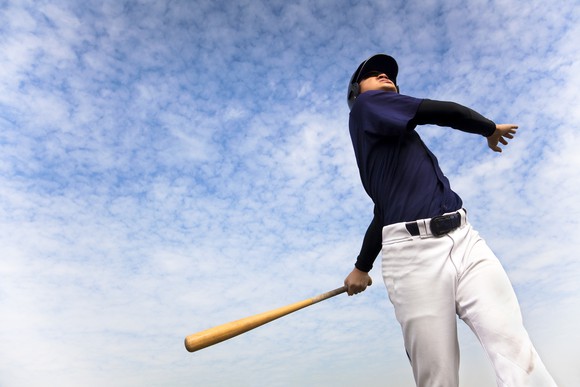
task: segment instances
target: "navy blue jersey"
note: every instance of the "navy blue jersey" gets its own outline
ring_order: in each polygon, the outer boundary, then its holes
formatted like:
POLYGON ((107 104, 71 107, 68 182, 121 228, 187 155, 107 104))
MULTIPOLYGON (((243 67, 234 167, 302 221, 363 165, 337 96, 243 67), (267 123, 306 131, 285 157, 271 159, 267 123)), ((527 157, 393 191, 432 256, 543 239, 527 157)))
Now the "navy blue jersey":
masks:
POLYGON ((356 265, 360 270, 369 271, 381 247, 381 230, 383 226, 395 223, 433 217, 462 208, 462 200, 451 188, 448 180, 440 169, 437 159, 420 138, 414 127, 423 124, 433 124, 455 128, 466 132, 489 136, 495 131, 495 123, 469 108, 455 103, 414 98, 393 92, 379 91, 368 91, 357 97, 351 111, 349 123, 350 133, 363 186, 375 204, 375 214, 365 236, 356 265))
POLYGON ((415 125, 412 121, 422 100, 392 92, 378 91, 368 91, 358 97, 350 114, 349 128, 363 186, 377 207, 383 226, 394 223, 432 217, 461 208, 462 202, 459 196, 451 190, 449 182, 440 169, 437 159, 425 145, 415 130, 415 125))

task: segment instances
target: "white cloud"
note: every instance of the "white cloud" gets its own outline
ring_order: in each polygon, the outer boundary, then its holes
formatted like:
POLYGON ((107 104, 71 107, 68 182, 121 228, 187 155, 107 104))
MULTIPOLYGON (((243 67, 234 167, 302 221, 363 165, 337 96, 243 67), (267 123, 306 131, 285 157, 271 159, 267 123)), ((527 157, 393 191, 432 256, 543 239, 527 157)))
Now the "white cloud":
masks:
MULTIPOLYGON (((528 327, 543 357, 562 386, 578 384, 572 362, 579 354, 572 345, 580 322, 576 263, 578 216, 575 194, 578 190, 578 56, 574 40, 578 30, 578 12, 570 3, 555 7, 543 2, 437 3, 325 2, 269 3, 250 1, 224 5, 213 2, 119 2, 51 3, 34 1, 5 4, 0 15, 0 214, 0 383, 13 386, 60 385, 248 385, 293 386, 310 382, 320 386, 356 384, 412 386, 412 376, 402 348, 400 333, 377 268, 372 273, 375 285, 358 297, 340 296, 199 353, 187 354, 181 341, 186 334, 306 298, 339 286, 353 264, 373 209, 361 186, 348 135, 345 93, 348 77, 361 60, 377 51, 395 54, 401 67, 399 81, 405 94, 463 102, 499 122, 514 120, 522 129, 501 156, 486 150, 485 139, 440 128, 419 128, 421 134, 434 150, 468 208, 472 220, 504 262, 517 291, 528 327)), ((476 387, 489 382, 491 371, 472 335, 462 329, 463 384, 476 387)))

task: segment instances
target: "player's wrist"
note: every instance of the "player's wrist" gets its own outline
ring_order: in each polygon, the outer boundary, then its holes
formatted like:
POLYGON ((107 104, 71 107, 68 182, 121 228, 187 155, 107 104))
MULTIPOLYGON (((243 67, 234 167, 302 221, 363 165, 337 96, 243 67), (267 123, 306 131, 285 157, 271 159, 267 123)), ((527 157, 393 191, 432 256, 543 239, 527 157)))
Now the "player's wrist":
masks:
POLYGON ((369 274, 367 273, 372 269, 372 265, 370 265, 360 262, 357 261, 354 266, 354 270, 358 272, 369 274))

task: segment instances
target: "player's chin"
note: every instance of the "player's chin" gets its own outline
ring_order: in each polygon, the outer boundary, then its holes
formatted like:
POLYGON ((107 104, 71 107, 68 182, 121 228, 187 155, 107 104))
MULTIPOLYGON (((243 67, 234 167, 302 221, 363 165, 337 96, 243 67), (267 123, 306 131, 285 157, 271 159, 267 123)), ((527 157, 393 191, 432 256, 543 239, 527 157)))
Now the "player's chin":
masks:
POLYGON ((391 84, 385 84, 382 88, 383 91, 396 92, 397 92, 397 90, 395 86, 391 84))

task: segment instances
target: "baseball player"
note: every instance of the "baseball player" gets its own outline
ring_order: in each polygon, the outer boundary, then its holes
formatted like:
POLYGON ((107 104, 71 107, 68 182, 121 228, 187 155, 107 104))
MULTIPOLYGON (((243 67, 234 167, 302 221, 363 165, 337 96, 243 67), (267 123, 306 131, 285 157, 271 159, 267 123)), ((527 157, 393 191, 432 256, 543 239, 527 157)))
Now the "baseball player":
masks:
POLYGON ((494 367, 498 386, 518 387, 523 386, 551 387, 556 385, 537 354, 523 325, 519 305, 511 284, 498 259, 470 224, 461 199, 452 189, 435 156, 422 141, 416 129, 418 125, 431 124, 453 128, 485 137, 490 149, 498 153, 516 133, 517 125, 497 124, 468 108, 455 103, 416 98, 400 94, 397 84, 398 64, 391 56, 378 53, 360 64, 349 82, 347 99, 350 110, 349 129, 363 187, 374 202, 374 216, 367 230, 354 268, 344 281, 350 296, 363 291, 371 282, 369 273, 378 254, 382 249, 382 275, 397 318, 402 327, 405 349, 411 363, 416 384, 422 387, 458 387, 459 353, 457 335, 456 316, 463 320, 477 336, 494 367))

